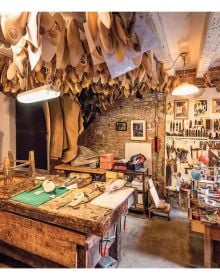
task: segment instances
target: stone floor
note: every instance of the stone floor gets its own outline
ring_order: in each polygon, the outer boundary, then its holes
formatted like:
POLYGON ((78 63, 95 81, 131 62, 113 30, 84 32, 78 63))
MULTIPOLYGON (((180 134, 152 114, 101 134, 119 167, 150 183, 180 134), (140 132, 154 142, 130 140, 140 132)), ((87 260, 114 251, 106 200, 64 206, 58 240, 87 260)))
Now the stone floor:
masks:
MULTIPOLYGON (((123 233, 122 252, 122 260, 119 266, 121 268, 167 268, 190 267, 203 267, 203 235, 192 233, 190 231, 187 213, 176 210, 172 210, 171 215, 171 221, 160 217, 153 217, 151 220, 145 219, 140 215, 131 214, 128 216, 127 223, 128 227, 126 232, 123 233)), ((26 266, 5 256, 0 256, 0 268, 26 267, 26 266)))
POLYGON ((171 222, 164 218, 154 216, 151 220, 142 218, 136 215, 129 215, 128 220, 128 227, 127 232, 123 239, 122 246, 122 260, 119 266, 121 268, 163 268, 192 267, 203 267, 203 237, 202 235, 190 232, 189 221, 186 212, 182 212, 174 209, 171 212, 171 222))

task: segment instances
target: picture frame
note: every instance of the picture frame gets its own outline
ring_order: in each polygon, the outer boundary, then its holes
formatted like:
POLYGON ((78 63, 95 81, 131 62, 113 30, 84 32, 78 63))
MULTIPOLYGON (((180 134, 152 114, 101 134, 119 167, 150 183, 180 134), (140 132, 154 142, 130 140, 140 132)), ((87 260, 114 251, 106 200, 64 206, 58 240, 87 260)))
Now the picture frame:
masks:
POLYGON ((195 100, 193 106, 194 117, 207 117, 208 115, 208 100, 195 100))
POLYGON ((127 131, 127 122, 116 122, 116 131, 127 131))
POLYGON ((188 119, 189 106, 189 102, 186 98, 185 100, 175 100, 174 103, 174 118, 177 119, 188 119))
POLYGON ((137 140, 142 141, 146 140, 146 124, 145 120, 131 120, 131 140, 137 140))
POLYGON ((218 99, 213 99, 212 102, 212 113, 220 113, 220 98, 216 98, 218 99))

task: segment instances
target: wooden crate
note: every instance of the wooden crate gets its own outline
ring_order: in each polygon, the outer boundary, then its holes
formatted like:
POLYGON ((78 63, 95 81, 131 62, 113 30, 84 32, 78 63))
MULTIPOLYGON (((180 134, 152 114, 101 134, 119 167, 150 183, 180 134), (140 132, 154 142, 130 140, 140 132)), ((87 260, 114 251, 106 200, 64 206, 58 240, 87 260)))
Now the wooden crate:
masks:
POLYGON ((35 176, 35 167, 34 152, 30 150, 29 155, 29 159, 27 160, 14 160, 11 152, 8 152, 8 157, 4 158, 3 162, 0 162, 0 166, 2 166, 2 169, 0 169, 0 198, 3 199, 8 199, 12 196, 17 194, 23 191, 30 190, 34 188, 35 176), (27 171, 23 171, 20 169, 24 167, 29 167, 27 171), (15 164, 18 163, 18 165, 15 164))

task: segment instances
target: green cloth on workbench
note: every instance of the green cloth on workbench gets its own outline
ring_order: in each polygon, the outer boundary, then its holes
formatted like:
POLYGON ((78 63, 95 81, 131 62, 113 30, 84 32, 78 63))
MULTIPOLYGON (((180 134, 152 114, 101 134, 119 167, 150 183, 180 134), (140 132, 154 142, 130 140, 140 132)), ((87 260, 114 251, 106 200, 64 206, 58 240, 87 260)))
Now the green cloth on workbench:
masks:
POLYGON ((35 192, 40 191, 41 191, 44 189, 41 187, 38 188, 31 191, 26 191, 12 197, 11 196, 11 200, 13 200, 24 203, 34 206, 38 206, 54 198, 49 196, 54 195, 57 197, 68 191, 67 189, 63 188, 57 188, 52 192, 48 193, 44 192, 40 193, 42 194, 36 195, 35 192))

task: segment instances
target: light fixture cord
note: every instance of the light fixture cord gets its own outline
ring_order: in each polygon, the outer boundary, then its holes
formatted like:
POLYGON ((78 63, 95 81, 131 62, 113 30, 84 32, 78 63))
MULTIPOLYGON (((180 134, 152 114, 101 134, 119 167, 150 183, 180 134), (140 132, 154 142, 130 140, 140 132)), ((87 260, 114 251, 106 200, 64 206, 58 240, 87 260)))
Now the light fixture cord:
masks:
POLYGON ((26 74, 26 92, 28 89, 28 82, 29 68, 28 70, 29 66, 28 68, 28 62, 27 60, 26 74))
POLYGON ((182 56, 184 65, 183 66, 183 70, 184 70, 183 74, 184 82, 186 82, 186 78, 185 69, 185 62, 186 56, 182 56))
POLYGON ((165 69, 165 71, 171 70, 175 64, 177 60, 181 55, 182 54, 179 54, 171 66, 171 67, 165 69))

